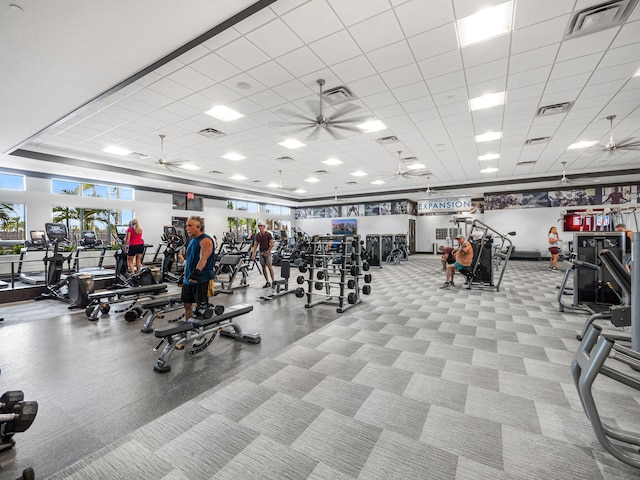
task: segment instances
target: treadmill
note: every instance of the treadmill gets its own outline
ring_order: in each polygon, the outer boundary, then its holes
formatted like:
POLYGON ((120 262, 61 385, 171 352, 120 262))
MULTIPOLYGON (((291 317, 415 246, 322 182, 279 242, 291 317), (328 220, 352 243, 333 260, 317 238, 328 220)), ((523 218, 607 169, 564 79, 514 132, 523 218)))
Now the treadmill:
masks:
POLYGON ((35 251, 45 252, 45 257, 48 256, 48 249, 49 245, 46 239, 45 232, 41 230, 32 230, 30 233, 30 241, 25 241, 25 247, 21 249, 18 270, 19 280, 23 283, 30 285, 44 285, 46 282, 46 274, 44 266, 42 271, 38 272, 35 271, 23 272, 23 262, 28 252, 35 251))
POLYGON ((91 274, 94 278, 115 277, 115 268, 104 268, 103 266, 106 250, 111 247, 107 245, 104 245, 93 230, 82 231, 82 237, 79 242, 79 244, 76 248, 74 257, 72 270, 76 271, 78 273, 86 273, 91 274), (81 251, 92 250, 97 250, 101 248, 101 253, 98 259, 98 265, 83 267, 80 264, 80 260, 79 255, 81 251))

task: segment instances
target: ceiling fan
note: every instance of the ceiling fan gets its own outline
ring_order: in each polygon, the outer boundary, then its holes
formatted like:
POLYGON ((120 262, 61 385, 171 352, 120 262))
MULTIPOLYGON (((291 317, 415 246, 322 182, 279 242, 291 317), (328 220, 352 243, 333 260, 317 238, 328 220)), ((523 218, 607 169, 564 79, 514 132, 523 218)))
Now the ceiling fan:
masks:
POLYGON ((427 198, 433 197, 436 196, 442 196, 448 194, 449 192, 444 191, 440 191, 436 192, 431 189, 430 182, 430 175, 427 175, 427 188, 425 194, 427 198))
MULTIPOLYGON (((400 177, 421 177, 425 176, 429 177, 431 174, 426 168, 425 166, 417 162, 404 168, 402 164, 403 160, 401 157, 402 150, 398 150, 398 169, 394 173, 395 176, 400 177)), ((415 161, 415 158, 410 159, 415 161)))
POLYGON ((281 190, 286 191, 294 191, 298 189, 294 187, 283 187, 282 184, 282 170, 278 170, 279 174, 279 179, 278 183, 273 182, 268 185, 267 186, 281 190))
POLYGON ((633 150, 640 149, 640 142, 637 141, 633 142, 629 142, 630 138, 626 139, 620 143, 616 143, 613 136, 613 121, 616 117, 616 115, 610 115, 606 117, 610 122, 610 136, 609 141, 605 147, 605 151, 612 152, 616 150, 633 150))
POLYGON ((566 172, 566 167, 567 161, 562 161, 561 163, 563 167, 562 176, 559 181, 561 186, 567 186, 584 184, 589 183, 588 178, 580 179, 580 175, 574 175, 573 178, 568 178, 566 172))
POLYGON ((164 140, 167 135, 159 134, 160 140, 160 156, 156 162, 156 164, 163 166, 169 170, 172 170, 172 167, 178 167, 186 163, 182 161, 171 162, 167 161, 164 155, 164 140))
POLYGON ((310 130, 307 140, 313 140, 323 131, 327 132, 336 140, 345 138, 338 130, 350 131, 355 132, 362 133, 362 131, 351 124, 366 120, 364 119, 339 119, 361 107, 353 104, 346 104, 334 114, 328 117, 324 113, 323 93, 324 79, 318 79, 317 83, 319 86, 319 95, 318 114, 312 118, 307 117, 309 116, 288 113, 291 117, 299 119, 299 121, 275 122, 270 122, 269 125, 275 127, 285 127, 298 126, 301 131, 306 130, 310 130))

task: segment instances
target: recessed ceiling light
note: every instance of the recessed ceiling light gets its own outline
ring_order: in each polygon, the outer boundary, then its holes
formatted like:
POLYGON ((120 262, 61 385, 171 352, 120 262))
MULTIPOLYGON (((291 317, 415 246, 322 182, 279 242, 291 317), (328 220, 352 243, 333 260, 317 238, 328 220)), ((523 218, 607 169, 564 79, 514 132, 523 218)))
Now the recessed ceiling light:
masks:
POLYGON ((503 105, 505 102, 505 92, 498 92, 500 93, 488 94, 474 98, 469 100, 470 110, 472 111, 489 108, 494 106, 503 105))
POLYGON ((229 153, 224 155, 220 158, 224 158, 233 161, 237 161, 241 160, 246 159, 246 157, 242 155, 235 153, 231 152, 229 153))
POLYGON ((579 142, 571 144, 567 149, 577 149, 588 148, 597 144, 599 142, 595 141, 581 141, 583 142, 579 142))
POLYGON ((195 164, 189 163, 185 163, 180 165, 179 164, 179 168, 186 170, 192 171, 201 169, 201 167, 195 164))
POLYGON ((417 162, 407 166, 408 169, 411 170, 424 169, 425 167, 425 165, 421 163, 417 162))
POLYGON ((379 120, 370 120, 361 124, 356 126, 366 133, 370 133, 386 129, 387 127, 379 120))
POLYGON ((376 185, 381 185, 387 183, 382 180, 376 180, 369 183, 376 185))
POLYGON ((344 163, 338 159, 334 158, 330 158, 321 162, 327 165, 338 165, 344 163))
POLYGON ((293 139, 288 139, 284 141, 279 143, 278 144, 286 148, 292 149, 299 148, 307 145, 297 140, 293 139))
POLYGON ((480 173, 493 173, 498 171, 499 169, 495 167, 491 167, 487 168, 480 170, 480 173))
POLYGON ((510 32, 512 27, 513 6, 513 2, 510 1, 493 7, 486 8, 472 15, 460 19, 456 21, 458 37, 460 47, 464 47, 479 42, 510 32))
POLYGON ((242 175, 237 174, 230 177, 233 180, 247 180, 245 179, 247 178, 242 175))
POLYGON ((360 177, 368 175, 367 174, 367 173, 363 171, 356 171, 351 173, 352 176, 360 177))
POLYGON ((488 154, 482 155, 478 157, 479 162, 480 161, 483 161, 499 159, 500 157, 500 155, 498 154, 494 154, 490 153, 488 154))
POLYGON ((298 189, 295 190, 294 193, 306 193, 306 190, 298 188, 298 189))
POLYGON ((638 70, 634 73, 633 77, 636 77, 640 76, 640 68, 638 68, 638 70))
POLYGON ((244 116, 238 112, 228 107, 224 106, 217 106, 205 112, 205 114, 209 115, 222 121, 228 122, 235 120, 244 116))
POLYGON ((314 177, 310 177, 304 180, 305 181, 311 183, 316 183, 320 181, 320 180, 314 177))
POLYGON ((115 146, 109 146, 101 150, 104 152, 122 156, 125 156, 131 154, 132 152, 123 148, 115 146))
POLYGON ((277 188, 279 187, 279 183, 273 182, 270 183, 265 186, 272 188, 277 188))
POLYGON ((475 136, 475 141, 478 143, 486 142, 501 139, 504 133, 500 132, 489 132, 475 136))

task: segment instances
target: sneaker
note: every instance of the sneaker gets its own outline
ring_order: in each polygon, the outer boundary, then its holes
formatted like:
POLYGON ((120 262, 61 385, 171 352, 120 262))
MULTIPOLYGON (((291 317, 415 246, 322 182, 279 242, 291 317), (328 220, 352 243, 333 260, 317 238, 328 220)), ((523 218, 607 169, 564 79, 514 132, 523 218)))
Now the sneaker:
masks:
POLYGON ((269 288, 271 285, 268 281, 263 287, 264 288, 269 288))
POLYGON ((551 269, 552 271, 556 271, 559 269, 556 267, 552 267, 551 269))
POLYGON ((453 286, 451 287, 455 286, 455 284, 452 280, 452 282, 449 282, 450 286, 453 286))
POLYGON ((446 289, 451 287, 452 286, 450 282, 446 282, 439 288, 442 289, 446 289))

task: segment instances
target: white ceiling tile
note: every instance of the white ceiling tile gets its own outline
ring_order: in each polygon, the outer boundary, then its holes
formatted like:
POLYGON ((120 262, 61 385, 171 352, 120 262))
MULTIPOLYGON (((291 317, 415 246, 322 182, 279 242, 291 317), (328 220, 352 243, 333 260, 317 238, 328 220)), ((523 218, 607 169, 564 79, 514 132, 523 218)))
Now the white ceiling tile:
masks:
POLYGON ((437 93, 445 92, 457 88, 465 86, 466 84, 464 73, 462 70, 454 72, 434 78, 427 79, 427 85, 435 99, 437 93))
MULTIPOLYGON (((612 50, 622 46, 633 44, 637 44, 640 40, 640 21, 636 21, 625 24, 621 27, 618 34, 614 40, 611 46, 612 50)), ((636 6, 635 10, 640 11, 636 6)))
POLYGON ((341 30, 310 44, 310 48, 325 64, 330 65, 337 63, 362 55, 362 52, 358 46, 346 30, 341 30))
POLYGON ((198 91, 207 88, 211 83, 211 78, 190 67, 184 67, 177 70, 166 78, 181 85, 192 91, 198 91))
POLYGON ((551 72, 552 66, 548 65, 546 66, 509 75, 507 81, 507 88, 509 92, 515 89, 520 89, 528 86, 546 82, 551 72))
POLYGON ((176 60, 180 62, 184 65, 188 65, 193 62, 209 54, 211 51, 207 48, 201 44, 197 45, 186 52, 179 56, 176 60))
POLYGON ((461 49, 463 62, 465 68, 473 67, 473 66, 488 62, 502 58, 508 57, 510 44, 510 35, 503 35, 493 39, 471 45, 461 49))
POLYGON ((247 71, 248 74, 257 79, 259 79, 260 83, 269 88, 271 88, 291 80, 291 74, 275 62, 270 62, 254 68, 247 71))
POLYGON ((290 52, 278 58, 277 63, 287 70, 291 75, 299 77, 304 76, 321 69, 325 67, 325 65, 308 47, 304 47, 291 52, 290 52))
POLYGON ((565 16, 573 10, 575 0, 536 0, 534 1, 520 1, 516 2, 515 15, 515 29, 519 29, 530 25, 545 21, 558 16, 565 16))
POLYGON ((510 61, 509 73, 512 74, 526 71, 544 66, 549 66, 553 65, 560 44, 556 45, 551 45, 511 56, 510 61))
POLYGON ((399 68, 413 62, 413 57, 405 41, 401 41, 381 48, 377 50, 372 51, 367 54, 369 60, 375 69, 379 72, 383 72, 399 68))
POLYGON ((363 51, 368 52, 399 41, 405 39, 395 16, 391 11, 388 11, 366 20, 349 28, 350 33, 363 51))
POLYGON ((618 29, 616 28, 609 28, 609 29, 578 37, 563 41, 560 47, 556 61, 562 61, 574 58, 582 57, 588 55, 598 52, 604 52, 612 41, 618 29))
POLYGON ((602 62, 599 66, 599 68, 604 68, 631 63, 635 63, 637 67, 640 66, 640 42, 638 43, 632 44, 617 48, 608 50, 602 57, 602 62))
POLYGON ((376 74, 376 72, 369 61, 366 56, 363 55, 332 66, 331 68, 338 78, 342 79, 347 84, 356 80, 359 80, 376 74))
POLYGON ((387 0, 350 0, 346 2, 342 0, 328 0, 328 2, 344 25, 349 26, 367 19, 389 9, 389 4, 387 0))
POLYGON ((396 13, 402 25, 403 31, 407 37, 411 37, 422 32, 433 29, 447 23, 453 22, 453 12, 450 0, 430 0, 426 2, 422 0, 412 0, 401 5, 396 9, 396 13))
POLYGON ((246 38, 269 56, 274 58, 293 50, 302 47, 304 44, 298 36, 283 22, 279 19, 275 19, 257 29, 246 34, 246 38))
POLYGON ((500 78, 504 79, 507 73, 508 67, 508 62, 507 58, 501 58, 503 59, 496 60, 472 67, 466 69, 466 73, 467 83, 470 85, 500 78))
POLYGON ((342 24, 329 6, 323 1, 313 1, 306 3, 282 16, 282 20, 307 44, 331 34, 343 28, 342 24))
POLYGON ((267 62, 270 58, 255 45, 245 38, 241 37, 234 41, 217 49, 215 53, 220 57, 240 70, 247 70, 263 63, 267 62))
POLYGON ((442 54, 458 50, 458 43, 454 23, 449 23, 433 29, 407 39, 417 61, 441 55, 442 54))
POLYGON ((463 70, 462 58, 459 50, 455 50, 431 58, 420 61, 418 65, 425 79, 430 79, 463 70))
POLYGON ((192 68, 216 81, 220 81, 239 74, 241 71, 235 66, 214 53, 212 53, 194 62, 190 65, 192 68))
POLYGON ((421 80, 408 85, 400 86, 395 87, 392 92, 398 102, 402 103, 416 98, 425 97, 429 96, 429 91, 425 82, 421 80))
POLYGON ((422 75, 418 68, 415 64, 412 63, 407 65, 381 73, 380 75, 389 88, 394 92, 397 89, 409 84, 414 84, 419 81, 426 87, 422 81, 422 75))
POLYGON ((562 42, 564 32, 563 30, 569 19, 568 15, 565 17, 554 18, 543 23, 534 24, 530 26, 513 31, 512 36, 512 43, 511 50, 512 54, 516 54, 549 45, 562 42))

